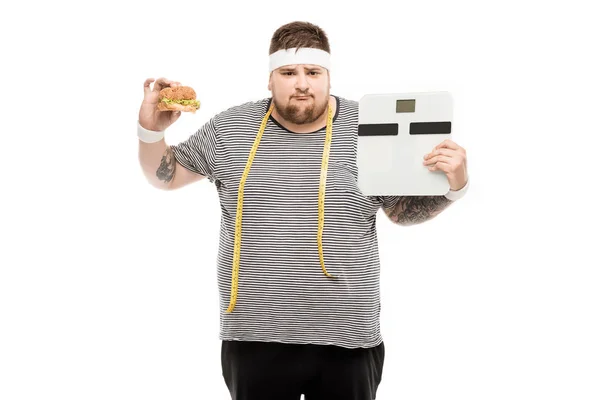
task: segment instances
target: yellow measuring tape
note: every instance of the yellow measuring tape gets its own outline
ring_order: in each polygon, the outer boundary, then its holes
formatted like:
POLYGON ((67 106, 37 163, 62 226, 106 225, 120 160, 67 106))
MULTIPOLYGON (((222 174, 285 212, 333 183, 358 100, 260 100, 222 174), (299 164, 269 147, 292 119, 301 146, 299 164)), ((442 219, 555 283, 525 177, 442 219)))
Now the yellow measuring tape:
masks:
MULTIPOLYGON (((242 225, 243 197, 245 183, 250 170, 257 150, 271 113, 274 108, 274 100, 263 119, 258 133, 253 144, 246 166, 239 184, 235 233, 234 251, 230 303, 226 312, 231 313, 235 306, 237 299, 240 256, 242 225)), ((329 157, 332 134, 333 111, 331 102, 328 107, 328 113, 325 142, 322 161, 320 179, 318 198, 318 227, 317 240, 321 266, 325 275, 329 277, 334 277, 327 272, 324 263, 322 240, 324 223, 325 192, 329 157)))

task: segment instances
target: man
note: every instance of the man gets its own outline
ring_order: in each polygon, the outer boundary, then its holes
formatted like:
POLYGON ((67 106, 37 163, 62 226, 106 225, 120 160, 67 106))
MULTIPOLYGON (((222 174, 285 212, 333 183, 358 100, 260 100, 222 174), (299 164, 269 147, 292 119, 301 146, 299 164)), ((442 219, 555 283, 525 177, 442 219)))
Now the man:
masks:
POLYGON ((467 190, 466 151, 451 140, 443 142, 424 157, 424 165, 447 174, 451 189, 447 195, 425 197, 363 196, 357 185, 357 167, 355 161, 357 147, 358 103, 330 94, 329 43, 323 30, 309 23, 295 22, 283 26, 275 32, 271 40, 269 89, 273 97, 236 106, 218 114, 181 144, 166 146, 163 131, 179 118, 177 113, 156 111, 158 93, 162 88, 180 83, 160 78, 150 90, 151 78, 144 83, 145 93, 139 116, 140 162, 149 181, 156 187, 172 190, 207 177, 218 191, 222 212, 218 266, 223 375, 233 400, 298 400, 303 393, 306 400, 374 400, 381 379, 384 359, 384 344, 380 333, 379 264, 376 229, 376 213, 381 206, 392 221, 404 225, 420 223, 433 218, 467 190))

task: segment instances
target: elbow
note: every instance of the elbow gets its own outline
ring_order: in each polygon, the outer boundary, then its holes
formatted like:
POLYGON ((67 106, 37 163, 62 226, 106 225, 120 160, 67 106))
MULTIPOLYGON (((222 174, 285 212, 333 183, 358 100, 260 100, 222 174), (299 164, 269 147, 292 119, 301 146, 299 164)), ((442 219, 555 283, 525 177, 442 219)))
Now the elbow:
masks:
POLYGON ((396 224, 402 226, 413 226, 421 224, 426 221, 408 220, 403 220, 395 222, 396 224))
POLYGON ((160 190, 167 191, 174 190, 175 188, 173 184, 173 180, 167 181, 161 180, 155 175, 151 174, 148 172, 144 170, 144 176, 148 184, 155 188, 160 190))
POLYGON ((434 218, 437 215, 415 215, 413 216, 400 216, 396 219, 389 218, 391 221, 397 225, 404 226, 413 226, 422 224, 434 218))
POLYGON ((164 191, 171 191, 175 189, 170 185, 162 185, 160 186, 154 186, 158 189, 164 191))
POLYGON ((147 178, 147 182, 153 187, 160 190, 165 191, 169 191, 174 189, 172 186, 172 185, 161 182, 157 182, 156 179, 152 180, 152 179, 147 178))

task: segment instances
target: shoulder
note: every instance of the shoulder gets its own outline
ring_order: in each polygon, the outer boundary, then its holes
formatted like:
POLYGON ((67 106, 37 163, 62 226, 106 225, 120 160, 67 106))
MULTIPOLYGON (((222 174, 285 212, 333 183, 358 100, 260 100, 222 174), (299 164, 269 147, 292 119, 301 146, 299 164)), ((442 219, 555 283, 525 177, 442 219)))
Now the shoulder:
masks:
POLYGON ((358 101, 352 100, 338 95, 334 95, 338 102, 338 107, 337 114, 335 119, 340 119, 343 121, 349 121, 353 122, 358 119, 359 104, 358 101))
POLYGON ((350 99, 340 96, 336 96, 336 97, 340 103, 342 105, 351 109, 358 109, 359 103, 358 101, 350 99))
POLYGON ((340 96, 335 95, 336 99, 338 100, 339 106, 340 111, 344 113, 356 113, 358 112, 359 102, 355 100, 350 99, 340 96))
POLYGON ((236 105, 230 107, 216 114, 214 118, 217 123, 224 124, 231 122, 247 121, 254 120, 258 118, 262 118, 266 112, 270 103, 270 98, 264 98, 262 99, 253 101, 249 101, 236 105))

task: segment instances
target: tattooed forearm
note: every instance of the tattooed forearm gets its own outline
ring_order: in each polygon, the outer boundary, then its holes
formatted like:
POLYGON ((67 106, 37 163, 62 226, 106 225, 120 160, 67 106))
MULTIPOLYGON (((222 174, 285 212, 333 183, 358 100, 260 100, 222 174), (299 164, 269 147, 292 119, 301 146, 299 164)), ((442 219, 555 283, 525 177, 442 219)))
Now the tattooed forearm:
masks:
POLYGON ((424 222, 433 218, 450 205, 453 202, 444 196, 404 196, 400 198, 395 206, 385 210, 386 213, 393 222, 402 225, 412 225, 424 222))
POLYGON ((162 157, 160 165, 156 172, 156 176, 161 180, 165 182, 170 182, 173 178, 175 172, 176 162, 172 149, 168 146, 162 157))

